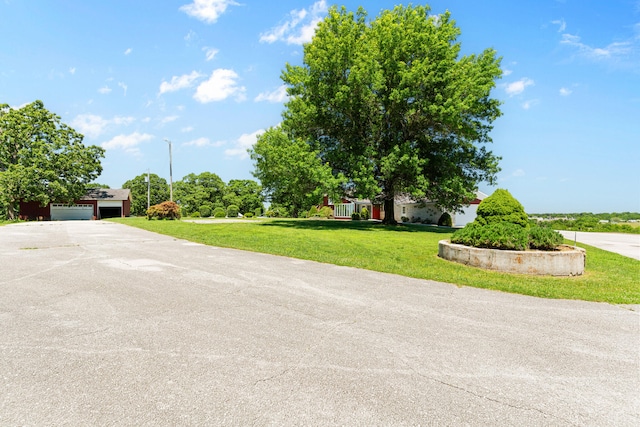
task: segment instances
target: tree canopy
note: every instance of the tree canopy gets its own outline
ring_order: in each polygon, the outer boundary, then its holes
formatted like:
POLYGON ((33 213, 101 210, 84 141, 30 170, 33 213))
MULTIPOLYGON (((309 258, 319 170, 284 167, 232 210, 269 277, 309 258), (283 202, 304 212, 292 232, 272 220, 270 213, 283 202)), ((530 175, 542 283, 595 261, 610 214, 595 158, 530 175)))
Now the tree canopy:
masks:
POLYGON ((340 173, 347 177, 346 193, 384 201, 386 223, 395 222, 393 216, 394 196, 402 192, 416 198, 427 197, 448 210, 456 210, 473 198, 479 181, 495 182, 499 158, 484 147, 491 139, 492 122, 501 114, 498 101, 489 96, 501 74, 500 63, 494 50, 488 49, 477 55, 460 56, 460 44, 456 41, 460 31, 448 13, 432 17, 427 6, 398 7, 384 11, 374 20, 367 22, 366 13, 361 7, 356 13, 332 7, 324 21, 320 23, 311 42, 304 47, 303 66, 287 65, 282 75, 290 97, 286 105, 282 127, 291 140, 304 141, 308 146, 307 153, 317 153, 321 165, 329 163, 335 176, 340 173))
POLYGON ((199 211, 200 206, 206 205, 210 207, 224 206, 223 198, 226 191, 226 184, 217 174, 209 172, 203 172, 197 175, 193 173, 186 175, 182 179, 174 184, 174 198, 181 206, 185 213, 191 213, 199 211))
POLYGON ((169 200, 169 186, 166 180, 160 177, 156 174, 151 174, 143 173, 130 180, 125 182, 122 187, 130 190, 132 199, 131 210, 131 214, 139 216, 147 214, 147 195, 149 190, 150 206, 156 205, 169 200), (147 176, 149 176, 150 186, 147 182, 147 176))
POLYGON ((15 109, 6 105, 0 105, 0 203, 4 205, 9 219, 15 219, 16 205, 20 200, 37 201, 44 205, 50 202, 69 203, 84 195, 86 185, 99 176, 102 171, 100 160, 104 155, 104 151, 101 147, 84 145, 82 135, 61 121, 60 117, 48 111, 41 101, 36 101, 21 108, 15 109))
POLYGON ((254 176, 259 179, 269 200, 273 206, 283 207, 293 216, 297 216, 298 212, 307 210, 312 206, 321 203, 323 194, 335 194, 344 177, 334 177, 331 168, 320 161, 319 152, 310 150, 306 142, 298 138, 291 138, 282 128, 270 128, 258 137, 256 144, 249 151, 251 157, 255 164, 254 176))
POLYGON ((257 208, 264 209, 264 198, 262 194, 262 188, 260 184, 253 180, 236 180, 230 180, 226 188, 226 193, 224 197, 225 204, 226 206, 235 205, 239 207, 240 213, 254 212, 257 208))

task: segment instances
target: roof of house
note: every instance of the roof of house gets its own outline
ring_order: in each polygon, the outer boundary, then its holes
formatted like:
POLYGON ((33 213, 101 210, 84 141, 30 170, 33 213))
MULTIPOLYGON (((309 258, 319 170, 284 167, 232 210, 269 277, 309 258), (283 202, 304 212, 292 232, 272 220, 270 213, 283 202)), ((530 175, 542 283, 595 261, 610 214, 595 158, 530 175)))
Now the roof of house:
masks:
POLYGON ((88 190, 86 194, 80 199, 83 200, 127 200, 131 198, 131 193, 129 189, 112 189, 96 188, 88 190))
MULTIPOLYGON (((395 200, 395 204, 400 205, 406 204, 427 203, 432 202, 428 199, 417 200, 406 194, 399 194, 401 195, 396 195, 395 200)), ((488 195, 480 191, 475 191, 476 199, 481 201, 488 197, 488 195)))

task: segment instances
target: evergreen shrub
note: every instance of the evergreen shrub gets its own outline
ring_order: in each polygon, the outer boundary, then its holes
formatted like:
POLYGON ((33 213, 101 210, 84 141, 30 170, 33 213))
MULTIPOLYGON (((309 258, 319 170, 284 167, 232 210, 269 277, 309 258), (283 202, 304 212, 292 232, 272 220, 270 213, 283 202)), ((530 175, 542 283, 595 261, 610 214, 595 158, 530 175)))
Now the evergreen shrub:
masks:
POLYGON ((318 216, 319 216, 318 209, 316 206, 312 206, 309 211, 308 213, 308 217, 311 218, 318 216))
POLYGON ((226 212, 224 208, 220 207, 216 207, 213 211, 213 217, 216 218, 223 218, 226 216, 226 212))
POLYGON ((506 189, 497 189, 493 194, 482 201, 478 207, 477 212, 476 222, 481 225, 488 225, 488 224, 505 222, 519 225, 524 228, 529 228, 529 222, 528 217, 523 207, 506 189))
POLYGON ((200 216, 206 218, 211 216, 211 208, 207 205, 202 205, 204 206, 200 206, 199 210, 200 216))
POLYGON ((351 215, 351 219, 357 221, 361 220, 361 215, 357 212, 353 212, 351 215))
POLYGON ((564 239, 562 235, 549 227, 545 227, 536 225, 529 229, 529 247, 532 249, 547 250, 554 250, 559 245, 563 243, 564 239))
POLYGON ((227 217, 232 218, 237 218, 239 213, 239 207, 236 205, 229 205, 227 208, 227 217))
POLYGON ((444 212, 440 217, 438 221, 438 226, 441 226, 452 227, 452 219, 450 214, 446 212, 444 212))
POLYGON ((475 223, 468 224, 464 228, 457 231, 452 235, 451 242, 454 243, 481 248, 508 250, 517 250, 522 251, 528 249, 528 243, 529 235, 526 229, 518 225, 505 222, 500 222, 483 226, 475 223))
POLYGON ((246 218, 253 218, 254 216, 255 215, 251 212, 247 212, 243 215, 245 219, 246 218))
POLYGON ((370 216, 368 209, 365 207, 363 207, 360 212, 360 216, 362 220, 367 220, 371 217, 370 216))
POLYGON ((259 207, 254 210, 254 214, 256 217, 260 217, 262 214, 262 208, 259 207))

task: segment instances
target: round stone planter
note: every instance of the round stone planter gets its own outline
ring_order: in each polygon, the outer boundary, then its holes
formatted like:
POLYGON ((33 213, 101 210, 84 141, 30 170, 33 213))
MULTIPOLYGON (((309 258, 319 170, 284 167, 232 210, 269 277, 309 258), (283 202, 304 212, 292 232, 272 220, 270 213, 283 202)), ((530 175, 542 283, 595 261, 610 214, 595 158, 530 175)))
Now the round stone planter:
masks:
POLYGON ((441 240, 439 244, 439 257, 452 261, 475 267, 512 273, 536 275, 567 276, 574 276, 583 274, 585 266, 586 253, 584 249, 566 245, 561 245, 557 251, 514 251, 477 248, 457 244, 453 244, 446 240, 441 240))

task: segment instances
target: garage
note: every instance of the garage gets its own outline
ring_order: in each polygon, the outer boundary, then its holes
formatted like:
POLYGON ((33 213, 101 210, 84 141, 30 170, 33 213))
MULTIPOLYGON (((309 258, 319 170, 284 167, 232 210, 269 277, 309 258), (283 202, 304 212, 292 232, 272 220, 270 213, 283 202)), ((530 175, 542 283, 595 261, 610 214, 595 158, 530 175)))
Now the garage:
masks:
POLYGON ((87 220, 120 217, 125 217, 130 215, 131 200, 131 193, 129 189, 114 189, 95 188, 88 189, 84 196, 72 203, 51 203, 44 205, 36 201, 20 200, 20 219, 25 220, 51 220, 55 221, 66 220, 87 220))
POLYGON ((51 220, 92 220, 94 210, 92 204, 81 204, 73 205, 57 204, 53 203, 50 208, 51 220))
POLYGON ((98 200, 98 217, 101 219, 122 217, 122 201, 110 201, 98 200))

